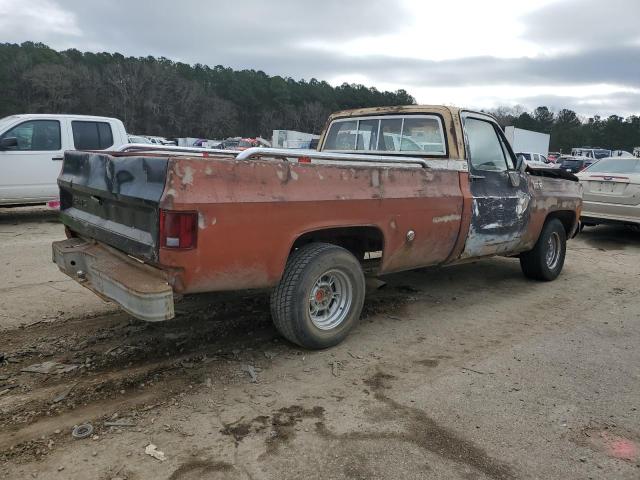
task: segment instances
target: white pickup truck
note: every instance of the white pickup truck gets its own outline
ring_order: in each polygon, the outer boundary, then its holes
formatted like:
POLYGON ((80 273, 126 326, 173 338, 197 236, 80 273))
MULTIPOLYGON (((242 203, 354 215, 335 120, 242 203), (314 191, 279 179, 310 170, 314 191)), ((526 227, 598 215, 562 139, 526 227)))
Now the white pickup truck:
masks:
POLYGON ((78 115, 46 114, 22 114, 0 118, 0 205, 5 206, 45 203, 58 198, 57 176, 60 172, 64 150, 114 150, 127 143, 127 136, 123 123, 117 119, 105 117, 78 115))

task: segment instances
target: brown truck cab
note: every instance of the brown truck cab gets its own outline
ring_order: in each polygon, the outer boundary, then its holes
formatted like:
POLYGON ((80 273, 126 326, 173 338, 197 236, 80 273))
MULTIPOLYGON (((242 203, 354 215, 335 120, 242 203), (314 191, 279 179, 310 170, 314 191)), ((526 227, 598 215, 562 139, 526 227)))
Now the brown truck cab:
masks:
POLYGON ((359 319, 365 296, 365 272, 377 275, 435 265, 448 265, 494 255, 518 257, 525 276, 542 281, 554 280, 563 268, 567 240, 576 233, 581 205, 581 187, 574 175, 554 169, 533 169, 518 161, 495 119, 487 114, 441 106, 407 106, 352 110, 332 114, 321 137, 318 151, 253 148, 238 152, 156 146, 117 153, 66 152, 60 177, 61 215, 69 239, 53 243, 53 259, 64 272, 98 294, 117 303, 134 316, 151 322, 173 318, 174 294, 263 288, 271 290, 272 315, 277 328, 288 340, 308 348, 323 348, 339 343, 359 319))

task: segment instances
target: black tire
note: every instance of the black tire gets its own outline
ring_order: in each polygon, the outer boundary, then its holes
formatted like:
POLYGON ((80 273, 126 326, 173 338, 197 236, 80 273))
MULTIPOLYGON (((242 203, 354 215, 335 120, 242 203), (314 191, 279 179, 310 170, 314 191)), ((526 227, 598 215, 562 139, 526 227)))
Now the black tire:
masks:
POLYGON ((566 253, 566 232, 562 223, 559 219, 555 218, 547 221, 543 227, 542 231, 533 249, 520 255, 520 262, 522 270, 525 276, 529 278, 541 281, 551 281, 557 278, 562 270, 566 253), (549 255, 552 257, 550 262, 548 254, 553 247, 557 251, 557 255, 549 255), (552 242, 557 246, 551 247, 552 242))
POLYGON ((291 342, 308 349, 321 349, 333 346, 341 342, 358 321, 361 313, 365 295, 365 279, 360 263, 349 251, 336 245, 323 243, 312 243, 298 249, 288 259, 283 276, 271 295, 271 312, 275 326, 282 335, 291 342), (320 297, 325 301, 327 297, 332 297, 326 309, 321 311, 336 311, 338 324, 332 327, 330 322, 320 329, 317 324, 321 321, 315 317, 316 323, 312 320, 311 308, 317 305, 311 297, 314 291, 322 290, 320 297), (325 286, 320 288, 318 282, 333 278, 332 274, 340 279, 345 295, 340 294, 334 297, 338 289, 325 286), (342 307, 334 302, 342 302, 341 297, 350 302, 342 307), (325 298, 325 292, 330 292, 325 298))

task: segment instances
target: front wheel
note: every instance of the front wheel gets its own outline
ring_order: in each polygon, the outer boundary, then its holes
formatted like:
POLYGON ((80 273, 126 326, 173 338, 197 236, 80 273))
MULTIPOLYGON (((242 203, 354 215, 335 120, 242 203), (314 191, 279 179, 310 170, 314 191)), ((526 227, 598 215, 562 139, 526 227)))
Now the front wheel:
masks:
POLYGON ((543 281, 550 281, 556 279, 562 270, 566 253, 566 232, 562 223, 559 219, 551 219, 545 223, 539 238, 533 249, 520 255, 520 262, 522 270, 525 276, 532 279, 543 281))
POLYGON ((283 336, 292 342, 309 349, 321 349, 336 345, 342 341, 358 321, 364 301, 365 291, 365 281, 360 262, 347 250, 335 245, 323 243, 313 243, 297 249, 289 258, 282 279, 271 294, 271 312, 275 326, 283 336))

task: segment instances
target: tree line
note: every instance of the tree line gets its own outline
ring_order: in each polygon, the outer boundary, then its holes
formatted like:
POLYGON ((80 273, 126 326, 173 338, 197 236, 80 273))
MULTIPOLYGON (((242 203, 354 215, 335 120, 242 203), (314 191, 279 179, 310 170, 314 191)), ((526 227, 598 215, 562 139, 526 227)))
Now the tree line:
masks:
POLYGON ((41 43, 26 42, 21 44, 0 43, 0 117, 20 113, 74 113, 116 117, 122 120, 130 133, 179 137, 223 138, 238 135, 271 137, 272 129, 289 129, 319 133, 330 113, 342 109, 416 103, 414 98, 402 89, 395 92, 383 91, 357 84, 344 84, 334 87, 326 82, 313 79, 307 81, 268 75, 262 71, 250 70, 237 71, 221 66, 192 65, 151 56, 143 58, 126 57, 120 54, 81 52, 75 49, 56 51, 41 43))
POLYGON ((529 113, 519 106, 514 107, 499 107, 491 112, 503 127, 511 125, 520 128, 550 134, 550 151, 569 153, 573 147, 586 146, 625 150, 632 153, 634 147, 640 146, 640 116, 634 115, 624 118, 616 115, 612 115, 606 118, 595 116, 583 120, 573 111, 569 109, 562 109, 555 113, 545 106, 541 106, 529 113))
MULTIPOLYGON (((191 65, 155 57, 126 57, 118 53, 101 53, 81 52, 75 49, 56 51, 41 43, 26 42, 21 44, 0 43, 0 117, 18 113, 71 113, 119 117, 131 133, 177 137, 223 138, 237 135, 270 137, 272 129, 289 129, 319 133, 331 111, 351 108, 414 104, 415 99, 404 90, 391 92, 356 84, 344 84, 334 87, 324 81, 313 79, 308 81, 269 75, 261 71, 251 70, 238 71, 222 66, 191 65)), ((508 125, 551 134, 550 151, 569 152, 572 147, 589 145, 606 148, 630 150, 640 145, 640 117, 634 115, 625 119, 615 114, 604 119, 597 116, 583 120, 573 110, 565 109, 555 112, 544 106, 529 112, 518 106, 498 108, 492 111, 503 127, 508 125)))

